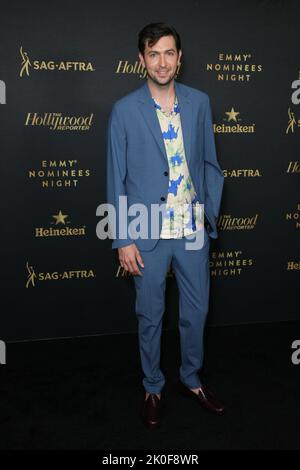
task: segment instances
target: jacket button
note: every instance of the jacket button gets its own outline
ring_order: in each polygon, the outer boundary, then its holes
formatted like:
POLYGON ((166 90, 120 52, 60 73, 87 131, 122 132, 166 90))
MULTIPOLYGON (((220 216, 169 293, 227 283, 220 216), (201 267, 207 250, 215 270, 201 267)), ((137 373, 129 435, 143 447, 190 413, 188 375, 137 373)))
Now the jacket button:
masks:
POLYGON ((161 197, 161 199, 160 197, 161 201, 165 201, 165 197, 161 197))
POLYGON ((166 176, 168 176, 168 171, 165 171, 164 174, 166 176))

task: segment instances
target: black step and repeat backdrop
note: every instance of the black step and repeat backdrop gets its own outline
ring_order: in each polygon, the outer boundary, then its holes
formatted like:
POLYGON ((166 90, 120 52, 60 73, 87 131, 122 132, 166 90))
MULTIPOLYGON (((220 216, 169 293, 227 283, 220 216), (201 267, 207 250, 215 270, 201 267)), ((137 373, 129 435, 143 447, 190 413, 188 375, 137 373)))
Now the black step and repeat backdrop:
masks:
MULTIPOLYGON (((95 229, 101 218, 96 213, 98 206, 105 202, 105 176, 106 160, 105 137, 108 115, 115 100, 142 85, 146 75, 138 59, 137 33, 148 22, 165 21, 174 25, 182 36, 183 58, 176 80, 209 93, 212 105, 214 129, 219 160, 225 176, 224 194, 218 223, 220 236, 211 246, 211 300, 209 322, 216 325, 237 323, 282 321, 299 318, 300 229, 300 201, 299 186, 300 164, 300 119, 299 2, 279 1, 261 1, 169 0, 100 2, 95 0, 38 2, 37 0, 1 2, 0 56, 1 220, 1 339, 13 340, 104 334, 136 331, 133 279, 121 270, 109 240, 98 240, 95 229)), ((169 271, 167 280, 165 327, 175 327, 178 313, 178 295, 175 277, 169 271)))

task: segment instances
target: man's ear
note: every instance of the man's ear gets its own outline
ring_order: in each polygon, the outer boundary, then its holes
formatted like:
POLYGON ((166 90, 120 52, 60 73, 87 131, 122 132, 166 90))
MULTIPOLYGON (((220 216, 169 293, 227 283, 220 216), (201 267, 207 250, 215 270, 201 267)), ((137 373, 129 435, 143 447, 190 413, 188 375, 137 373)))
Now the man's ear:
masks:
POLYGON ((139 58, 142 64, 143 66, 144 64, 144 60, 143 56, 139 51, 139 58))
POLYGON ((182 56, 182 50, 180 49, 178 53, 179 57, 178 55, 178 64, 180 64, 182 56))

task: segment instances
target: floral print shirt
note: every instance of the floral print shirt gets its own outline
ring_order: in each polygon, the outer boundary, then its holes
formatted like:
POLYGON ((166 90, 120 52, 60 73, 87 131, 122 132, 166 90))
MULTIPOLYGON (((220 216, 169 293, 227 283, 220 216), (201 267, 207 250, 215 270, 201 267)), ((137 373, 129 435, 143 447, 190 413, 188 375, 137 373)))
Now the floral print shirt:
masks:
POLYGON ((203 228, 203 215, 202 206, 197 199, 197 195, 190 177, 185 155, 184 145, 180 117, 180 111, 178 101, 176 96, 171 113, 167 114, 162 108, 156 100, 152 97, 161 129, 169 165, 169 184, 165 215, 163 222, 160 238, 181 238, 203 228))

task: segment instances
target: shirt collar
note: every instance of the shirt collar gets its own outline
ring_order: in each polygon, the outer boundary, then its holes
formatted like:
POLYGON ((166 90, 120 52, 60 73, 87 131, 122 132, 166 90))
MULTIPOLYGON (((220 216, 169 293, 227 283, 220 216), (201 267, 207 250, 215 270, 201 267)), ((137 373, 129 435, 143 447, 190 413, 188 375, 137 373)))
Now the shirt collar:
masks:
MULTIPOLYGON (((173 113, 177 114, 179 112, 179 108, 177 96, 175 96, 175 98, 173 106, 171 113, 171 114, 173 113)), ((163 112, 161 107, 158 102, 157 102, 153 96, 152 95, 152 99, 154 103, 154 107, 157 109, 161 110, 163 112)))

